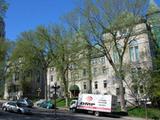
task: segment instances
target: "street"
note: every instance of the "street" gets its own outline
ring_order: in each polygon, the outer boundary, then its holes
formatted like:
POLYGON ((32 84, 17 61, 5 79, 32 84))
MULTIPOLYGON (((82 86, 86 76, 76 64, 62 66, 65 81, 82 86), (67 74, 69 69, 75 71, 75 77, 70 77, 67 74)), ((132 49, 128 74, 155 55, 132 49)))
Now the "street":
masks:
MULTIPOLYGON (((123 118, 119 117, 111 116, 106 116, 96 117, 93 115, 81 113, 72 113, 64 111, 63 112, 58 111, 56 115, 58 117, 55 117, 54 112, 40 111, 42 112, 36 111, 34 110, 32 114, 30 115, 19 114, 15 113, 7 112, 0 110, 0 120, 135 120, 135 119, 131 118, 133 119, 129 118, 125 117, 126 118, 122 117, 123 118)), ((141 119, 136 119, 136 120, 140 120, 141 119)))

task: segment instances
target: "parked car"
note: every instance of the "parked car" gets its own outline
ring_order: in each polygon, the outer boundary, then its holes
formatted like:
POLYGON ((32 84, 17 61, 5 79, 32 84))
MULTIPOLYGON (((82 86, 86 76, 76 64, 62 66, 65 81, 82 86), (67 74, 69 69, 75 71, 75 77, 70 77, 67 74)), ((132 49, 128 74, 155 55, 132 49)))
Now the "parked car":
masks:
POLYGON ((12 112, 22 113, 27 114, 31 113, 31 109, 28 108, 24 106, 19 105, 17 102, 13 101, 9 102, 7 102, 2 104, 2 110, 12 112))
POLYGON ((50 109, 54 109, 54 105, 49 99, 48 101, 46 100, 44 101, 40 104, 39 103, 39 107, 50 109))
POLYGON ((39 108, 40 104, 43 104, 41 103, 47 100, 44 99, 41 99, 37 101, 34 103, 34 106, 38 106, 39 108))
POLYGON ((33 105, 33 103, 30 99, 26 98, 23 98, 25 99, 21 99, 17 100, 17 103, 23 106, 30 107, 34 106, 33 105))

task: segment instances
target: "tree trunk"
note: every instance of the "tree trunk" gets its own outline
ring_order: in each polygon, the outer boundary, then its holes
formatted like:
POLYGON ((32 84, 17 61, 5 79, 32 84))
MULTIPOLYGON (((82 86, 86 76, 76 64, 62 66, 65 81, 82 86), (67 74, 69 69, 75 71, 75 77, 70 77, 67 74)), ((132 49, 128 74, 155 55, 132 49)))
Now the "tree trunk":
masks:
POLYGON ((121 111, 126 112, 125 100, 125 96, 124 98, 125 94, 125 93, 123 85, 123 80, 121 78, 119 82, 120 95, 120 99, 121 111))
MULTIPOLYGON (((68 107, 68 98, 69 100, 68 91, 68 82, 66 80, 65 74, 62 75, 62 79, 64 86, 64 91, 65 95, 66 107, 68 107)), ((63 73, 63 72, 62 71, 62 73, 63 73)))
POLYGON ((88 75, 89 85, 89 89, 88 93, 92 93, 92 77, 91 64, 91 46, 90 45, 86 46, 88 47, 88 51, 87 60, 88 64, 87 62, 88 66, 88 75))
POLYGON ((44 84, 44 90, 45 100, 49 99, 48 98, 48 94, 46 93, 48 93, 47 86, 47 69, 44 68, 43 71, 44 84))
POLYGON ((64 85, 65 98, 66 103, 66 107, 68 107, 68 101, 69 103, 68 98, 69 100, 68 91, 68 85, 64 85))

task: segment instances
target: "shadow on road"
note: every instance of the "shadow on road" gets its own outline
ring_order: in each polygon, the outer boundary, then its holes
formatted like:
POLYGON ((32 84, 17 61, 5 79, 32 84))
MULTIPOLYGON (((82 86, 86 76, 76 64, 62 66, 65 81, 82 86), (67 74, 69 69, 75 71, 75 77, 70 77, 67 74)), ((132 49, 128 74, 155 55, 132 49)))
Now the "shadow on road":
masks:
MULTIPOLYGON (((125 116, 128 116, 128 113, 124 112, 114 112, 112 113, 100 113, 100 116, 98 117, 102 117, 115 118, 121 118, 125 116)), ((75 113, 72 113, 73 116, 78 116, 78 114, 81 115, 85 114, 90 115, 94 117, 94 113, 93 112, 89 113, 87 111, 83 112, 85 111, 79 111, 75 113)))

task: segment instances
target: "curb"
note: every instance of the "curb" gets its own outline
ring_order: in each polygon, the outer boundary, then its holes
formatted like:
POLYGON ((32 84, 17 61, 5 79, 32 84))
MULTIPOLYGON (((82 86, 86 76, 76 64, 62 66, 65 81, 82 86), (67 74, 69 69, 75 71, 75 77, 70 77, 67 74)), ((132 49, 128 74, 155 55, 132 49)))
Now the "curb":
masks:
MULTIPOLYGON (((141 118, 133 117, 121 117, 127 120, 146 120, 145 118, 141 118)), ((147 120, 151 120, 152 119, 147 119, 147 120)))
MULTIPOLYGON (((51 113, 55 111, 55 109, 48 109, 39 107, 35 107, 34 106, 33 111, 43 112, 47 112, 51 113)), ((56 110, 56 111, 65 112, 66 112, 70 110, 68 108, 64 108, 58 107, 56 110)))

